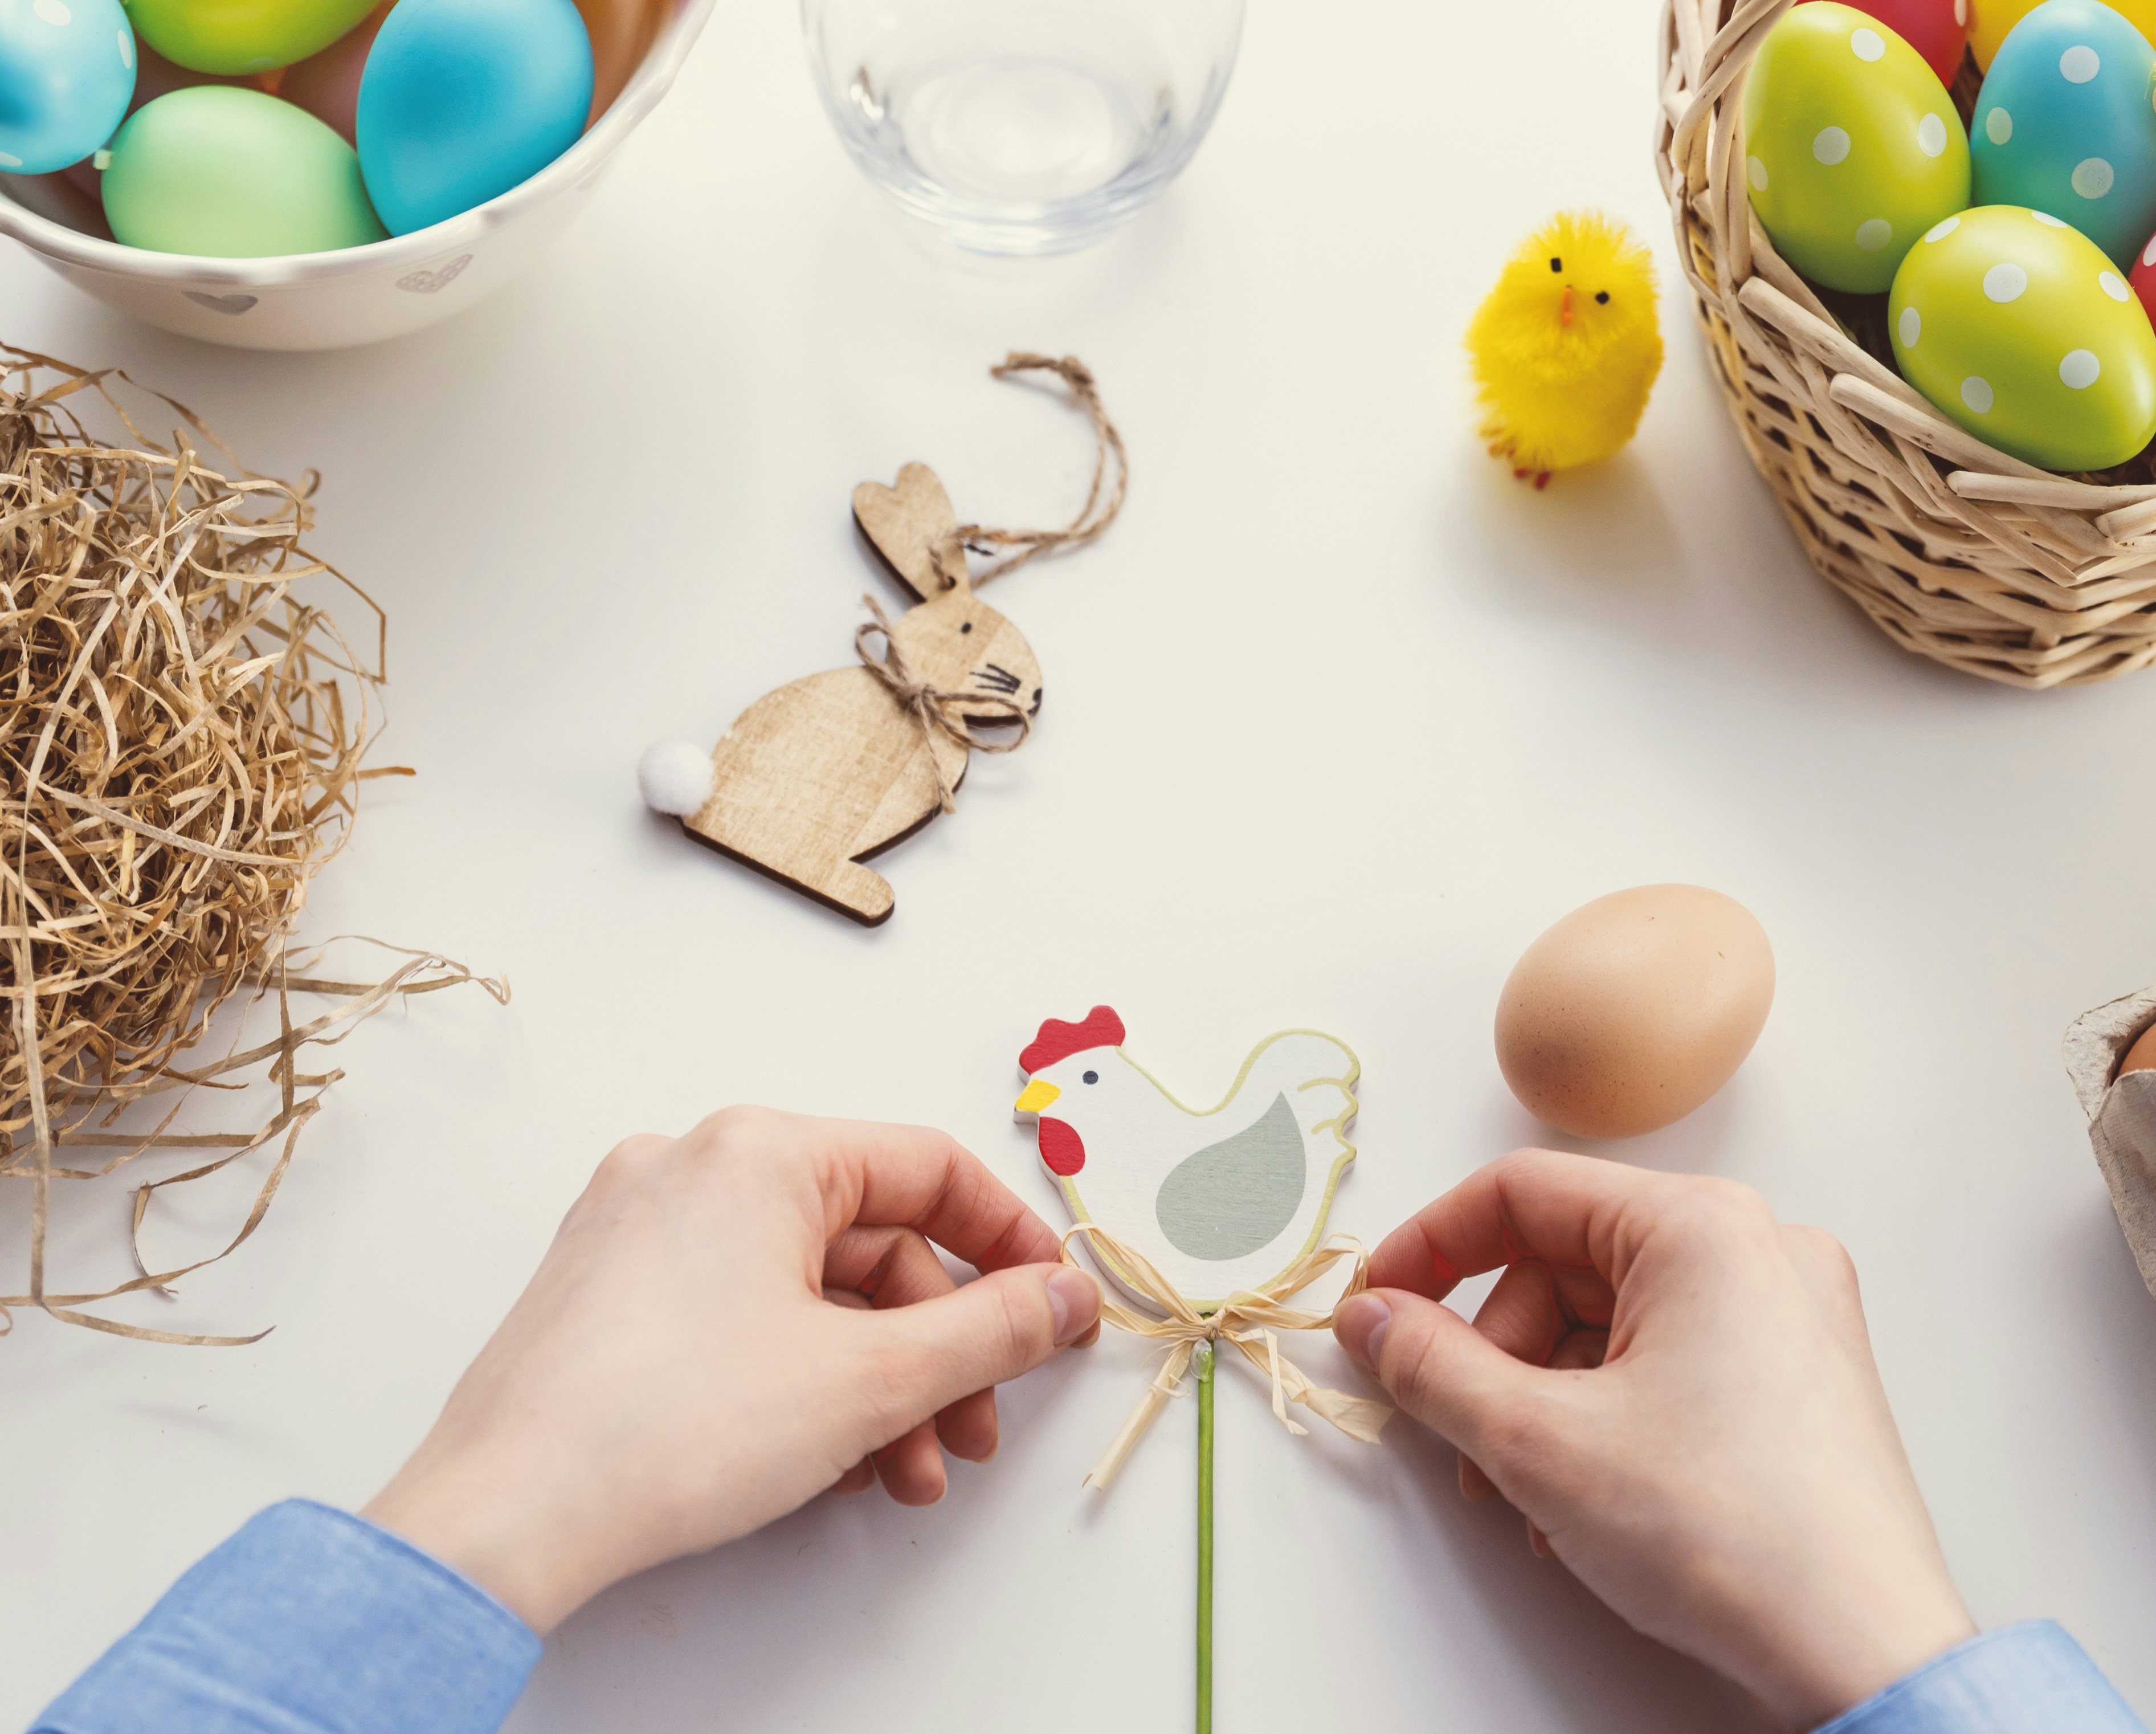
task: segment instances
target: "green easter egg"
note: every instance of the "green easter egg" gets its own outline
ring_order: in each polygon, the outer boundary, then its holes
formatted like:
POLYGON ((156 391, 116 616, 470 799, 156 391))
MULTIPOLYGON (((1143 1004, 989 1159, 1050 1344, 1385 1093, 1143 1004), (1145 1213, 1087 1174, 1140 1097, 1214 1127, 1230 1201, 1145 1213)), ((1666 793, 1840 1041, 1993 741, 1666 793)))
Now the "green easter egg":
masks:
POLYGON ((2156 435, 2156 336, 2141 302, 2096 244, 2058 218, 2020 207, 1987 205, 1943 220, 1909 250, 1895 279, 1888 306, 1896 359, 1905 377, 1948 418, 1997 449, 2042 468, 2070 472, 2106 469, 2131 459, 2156 435))
POLYGON ((1917 51, 1884 23, 1835 0, 1818 0, 1791 8, 1768 34, 1749 70, 1743 101, 1745 163, 1752 206, 1779 253, 1803 275, 1829 288, 1871 294, 1887 290, 1903 255, 1922 233, 1969 202, 1970 160, 1967 135, 1943 87, 1917 51))
POLYGON ((355 150, 322 121, 292 105, 243 86, 203 85, 173 91, 146 105, 126 121, 113 140, 102 188, 105 215, 116 240, 144 249, 222 257, 258 257, 333 250, 383 239, 387 233, 367 198, 355 150))
POLYGON ((183 67, 208 74, 241 74, 282 67, 311 56, 341 38, 375 8, 378 0, 125 0, 135 31, 162 55, 183 67))

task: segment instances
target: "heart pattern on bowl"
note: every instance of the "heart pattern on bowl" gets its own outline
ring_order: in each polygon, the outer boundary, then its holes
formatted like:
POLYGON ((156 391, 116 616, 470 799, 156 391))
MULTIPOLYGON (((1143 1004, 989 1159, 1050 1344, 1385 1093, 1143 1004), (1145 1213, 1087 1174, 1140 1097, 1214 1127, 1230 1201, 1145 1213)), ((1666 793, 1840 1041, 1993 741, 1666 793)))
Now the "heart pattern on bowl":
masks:
POLYGON ((201 291, 187 290, 182 292, 186 299, 208 310, 230 316, 243 315, 259 304, 259 296, 243 293, 219 295, 201 291))
POLYGON ((471 264, 473 256, 467 253, 436 269, 418 270, 396 280, 396 288, 409 292, 429 295, 438 293, 455 280, 471 264))

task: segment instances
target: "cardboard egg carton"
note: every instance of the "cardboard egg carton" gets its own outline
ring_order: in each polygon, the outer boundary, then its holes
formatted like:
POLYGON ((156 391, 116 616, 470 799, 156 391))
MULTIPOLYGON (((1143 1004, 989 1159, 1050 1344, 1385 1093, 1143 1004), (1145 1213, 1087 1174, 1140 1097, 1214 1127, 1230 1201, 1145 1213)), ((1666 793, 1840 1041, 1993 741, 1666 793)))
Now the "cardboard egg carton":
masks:
POLYGON ((2156 1022, 2156 987, 2107 1003, 2083 1014, 2071 1025, 2063 1044, 2065 1062, 2088 1120, 2094 1154, 2111 1190, 2114 1209, 2145 1283, 2156 1295, 2156 1070, 2140 1070, 2119 1077, 2117 1070, 2133 1043, 2156 1022))

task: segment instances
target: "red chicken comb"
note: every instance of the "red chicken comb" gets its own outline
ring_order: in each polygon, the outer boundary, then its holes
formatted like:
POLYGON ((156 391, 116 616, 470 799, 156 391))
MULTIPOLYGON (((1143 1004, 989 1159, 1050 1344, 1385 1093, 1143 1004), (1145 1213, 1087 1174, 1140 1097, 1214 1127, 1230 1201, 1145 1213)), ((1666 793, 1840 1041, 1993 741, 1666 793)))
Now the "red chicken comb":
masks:
POLYGON ((1029 1076, 1072 1054, 1101 1046, 1121 1046, 1126 1037, 1125 1027, 1116 1013, 1106 1005, 1096 1006, 1082 1022, 1073 1023, 1050 1018, 1042 1023, 1034 1041, 1022 1051, 1019 1064, 1029 1076))

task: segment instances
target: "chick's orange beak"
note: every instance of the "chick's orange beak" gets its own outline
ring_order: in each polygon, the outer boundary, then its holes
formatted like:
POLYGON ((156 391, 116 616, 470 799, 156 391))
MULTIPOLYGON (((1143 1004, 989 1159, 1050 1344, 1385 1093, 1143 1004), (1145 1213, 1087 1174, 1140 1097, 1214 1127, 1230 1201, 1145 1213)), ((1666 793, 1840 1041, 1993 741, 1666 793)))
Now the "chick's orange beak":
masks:
POLYGON ((1051 1105, 1060 1098, 1061 1092, 1058 1086, 1044 1080, 1036 1079, 1030 1081, 1014 1104, 1014 1112, 1036 1114, 1051 1105))
POLYGON ((1573 321, 1573 291, 1571 286, 1568 285, 1563 290, 1560 310, 1560 326, 1568 327, 1573 321))

